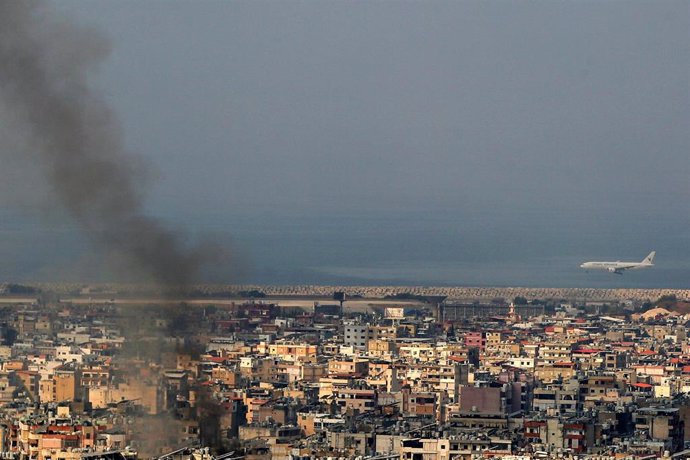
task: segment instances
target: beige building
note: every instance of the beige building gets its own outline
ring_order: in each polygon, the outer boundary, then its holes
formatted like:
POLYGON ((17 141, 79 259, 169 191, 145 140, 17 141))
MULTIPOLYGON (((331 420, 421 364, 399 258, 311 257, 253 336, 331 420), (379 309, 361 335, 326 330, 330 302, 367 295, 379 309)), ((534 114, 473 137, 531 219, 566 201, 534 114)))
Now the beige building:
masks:
POLYGON ((355 375, 364 376, 367 374, 369 366, 367 360, 357 359, 358 358, 340 359, 334 358, 329 361, 328 366, 328 371, 329 375, 355 375))
POLYGON ((303 344, 280 343, 276 344, 270 344, 267 348, 268 354, 272 356, 278 356, 287 361, 311 361, 315 362, 318 349, 317 345, 303 344))

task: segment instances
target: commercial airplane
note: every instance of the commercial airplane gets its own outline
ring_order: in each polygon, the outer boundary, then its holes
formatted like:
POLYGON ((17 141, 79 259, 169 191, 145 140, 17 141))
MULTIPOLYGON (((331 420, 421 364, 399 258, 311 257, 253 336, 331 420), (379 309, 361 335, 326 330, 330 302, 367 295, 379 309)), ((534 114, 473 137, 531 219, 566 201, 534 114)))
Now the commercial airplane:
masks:
POLYGON ((640 262, 623 262, 619 261, 613 262, 601 261, 603 262, 594 261, 586 262, 580 265, 581 268, 588 269, 606 270, 612 273, 618 274, 622 274, 623 271, 629 269, 637 269, 646 268, 654 266, 653 261, 656 253, 653 251, 640 262))

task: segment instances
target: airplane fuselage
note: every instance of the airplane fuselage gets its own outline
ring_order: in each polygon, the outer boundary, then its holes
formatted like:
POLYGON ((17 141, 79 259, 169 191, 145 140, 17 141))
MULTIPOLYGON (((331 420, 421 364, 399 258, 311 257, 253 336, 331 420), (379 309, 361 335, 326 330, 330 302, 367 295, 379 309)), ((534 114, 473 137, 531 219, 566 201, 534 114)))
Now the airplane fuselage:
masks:
POLYGON ((642 262, 602 261, 593 261, 585 262, 580 265, 580 268, 596 270, 604 270, 621 275, 624 270, 629 270, 647 268, 654 266, 653 261, 656 252, 651 252, 642 262))

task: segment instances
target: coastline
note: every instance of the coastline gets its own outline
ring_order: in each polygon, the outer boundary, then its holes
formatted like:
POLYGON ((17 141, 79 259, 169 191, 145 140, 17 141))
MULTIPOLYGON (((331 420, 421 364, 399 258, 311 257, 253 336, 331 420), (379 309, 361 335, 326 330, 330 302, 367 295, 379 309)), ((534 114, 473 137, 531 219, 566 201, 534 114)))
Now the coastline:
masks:
MULTIPOLYGON (((690 299, 690 289, 650 288, 547 288, 521 287, 407 286, 315 285, 311 284, 297 285, 264 285, 196 284, 185 288, 187 294, 182 301, 224 299, 240 299, 255 298, 268 301, 280 298, 295 298, 319 300, 332 299, 333 292, 345 292, 349 299, 384 299, 403 302, 404 298, 396 299, 391 297, 403 294, 414 296, 445 296, 451 301, 509 299, 519 296, 529 299, 545 299, 591 301, 653 301, 663 296, 673 295, 680 299, 690 299), (241 294, 253 291, 260 291, 266 297, 258 297, 241 294)), ((109 284, 25 283, 29 286, 65 297, 98 299, 103 298, 125 298, 138 297, 144 299, 160 298, 160 287, 145 285, 109 284)), ((15 293, 5 293, 0 299, 24 297, 15 293)), ((6 285, 0 284, 1 293, 6 285)), ((32 293, 25 297, 33 297, 32 293)))

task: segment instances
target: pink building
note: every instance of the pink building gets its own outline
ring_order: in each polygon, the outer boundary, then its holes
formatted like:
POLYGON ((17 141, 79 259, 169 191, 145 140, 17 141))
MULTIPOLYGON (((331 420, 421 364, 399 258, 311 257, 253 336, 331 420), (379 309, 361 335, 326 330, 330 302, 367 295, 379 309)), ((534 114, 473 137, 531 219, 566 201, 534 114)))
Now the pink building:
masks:
POLYGON ((480 351, 484 351, 486 343, 486 339, 483 332, 469 331, 471 332, 466 332, 464 338, 466 348, 479 348, 480 351))

